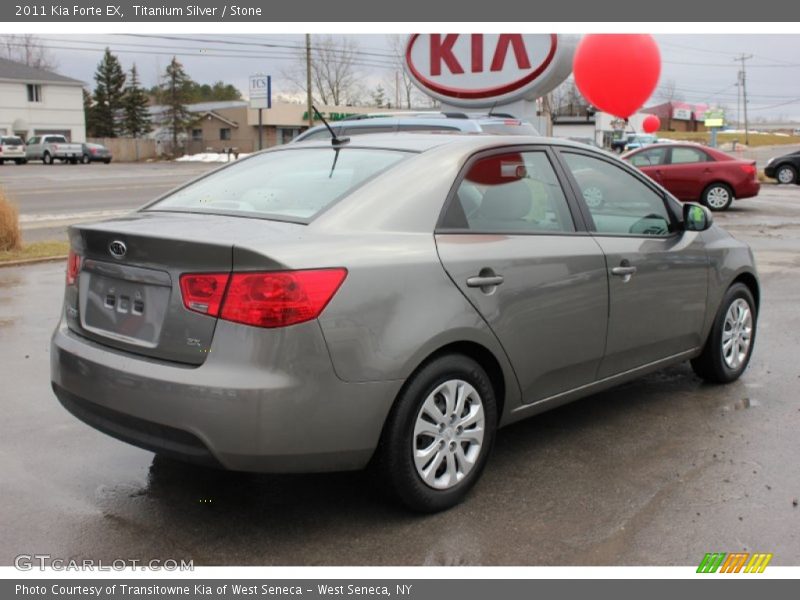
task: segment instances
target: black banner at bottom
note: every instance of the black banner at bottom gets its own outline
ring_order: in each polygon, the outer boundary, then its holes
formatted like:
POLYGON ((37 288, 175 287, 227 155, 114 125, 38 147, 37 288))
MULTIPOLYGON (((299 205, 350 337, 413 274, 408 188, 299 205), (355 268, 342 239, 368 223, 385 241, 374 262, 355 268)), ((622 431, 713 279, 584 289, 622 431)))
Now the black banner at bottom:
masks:
POLYGON ((471 579, 377 579, 355 580, 342 579, 270 580, 245 579, 239 580, 115 580, 111 579, 83 580, 74 579, 4 580, 0 583, 0 596, 3 600, 18 599, 83 600, 93 598, 106 600, 161 599, 167 600, 242 599, 274 600, 278 599, 329 600, 333 598, 353 600, 382 600, 388 598, 414 600, 505 600, 550 597, 554 598, 623 599, 673 600, 724 594, 726 599, 753 598, 755 594, 774 593, 771 597, 791 597, 796 590, 796 582, 791 580, 726 577, 711 574, 685 580, 635 580, 471 579))

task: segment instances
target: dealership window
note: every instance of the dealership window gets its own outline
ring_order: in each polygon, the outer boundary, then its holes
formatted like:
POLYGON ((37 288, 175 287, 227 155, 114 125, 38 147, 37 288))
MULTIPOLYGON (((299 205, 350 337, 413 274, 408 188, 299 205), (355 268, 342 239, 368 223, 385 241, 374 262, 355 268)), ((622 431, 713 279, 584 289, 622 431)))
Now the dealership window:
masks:
POLYGON ((221 128, 220 131, 220 140, 230 140, 231 138, 231 129, 229 128, 221 128))
POLYGON ((279 134, 278 138, 280 144, 284 144, 288 143, 297 136, 300 132, 299 128, 279 128, 279 134))
POLYGON ((191 139, 194 141, 202 141, 203 137, 203 130, 201 129, 196 129, 196 128, 191 130, 191 139))
POLYGON ((37 84, 27 84, 27 94, 28 102, 42 102, 42 94, 41 85, 37 84))

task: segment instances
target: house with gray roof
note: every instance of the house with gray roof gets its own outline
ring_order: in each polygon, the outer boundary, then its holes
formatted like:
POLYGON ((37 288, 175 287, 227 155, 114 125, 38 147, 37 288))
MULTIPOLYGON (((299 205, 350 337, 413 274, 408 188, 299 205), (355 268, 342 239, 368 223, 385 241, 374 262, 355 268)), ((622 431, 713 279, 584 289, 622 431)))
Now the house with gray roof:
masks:
POLYGON ((51 134, 60 134, 75 142, 84 142, 86 138, 82 92, 83 82, 49 71, 33 67, 11 60, 0 58, 0 135, 17 135, 26 140, 36 135, 51 134))

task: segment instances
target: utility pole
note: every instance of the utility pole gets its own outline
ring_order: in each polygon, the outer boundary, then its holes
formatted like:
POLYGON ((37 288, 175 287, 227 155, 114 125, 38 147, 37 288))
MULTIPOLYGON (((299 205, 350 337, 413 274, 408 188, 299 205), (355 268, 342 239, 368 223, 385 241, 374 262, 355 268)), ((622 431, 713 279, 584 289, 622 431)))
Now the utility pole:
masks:
POLYGON ((395 108, 396 110, 401 108, 400 93, 400 74, 399 70, 396 70, 395 85, 396 94, 395 95, 395 108))
POLYGON ((753 54, 747 55, 743 53, 740 56, 734 59, 741 62, 742 66, 740 73, 740 79, 742 90, 742 100, 744 117, 745 135, 745 144, 749 144, 748 120, 747 109, 746 71, 746 61, 752 58, 753 54))
POLYGON ((312 103, 312 89, 311 60, 311 39, 310 34, 306 33, 306 50, 307 90, 307 108, 308 124, 309 128, 314 126, 314 119, 312 103))

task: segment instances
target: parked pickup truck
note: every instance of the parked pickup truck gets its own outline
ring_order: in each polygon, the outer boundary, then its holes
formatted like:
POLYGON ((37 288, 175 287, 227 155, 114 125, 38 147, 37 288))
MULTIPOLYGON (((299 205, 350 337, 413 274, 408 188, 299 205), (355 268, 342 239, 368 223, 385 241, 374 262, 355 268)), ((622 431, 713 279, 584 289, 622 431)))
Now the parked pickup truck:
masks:
POLYGON ((42 135, 30 138, 27 143, 26 152, 26 156, 27 160, 40 160, 45 164, 50 165, 57 159, 64 162, 68 161, 74 165, 82 158, 82 145, 77 143, 69 143, 63 135, 42 135))

